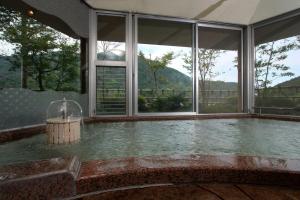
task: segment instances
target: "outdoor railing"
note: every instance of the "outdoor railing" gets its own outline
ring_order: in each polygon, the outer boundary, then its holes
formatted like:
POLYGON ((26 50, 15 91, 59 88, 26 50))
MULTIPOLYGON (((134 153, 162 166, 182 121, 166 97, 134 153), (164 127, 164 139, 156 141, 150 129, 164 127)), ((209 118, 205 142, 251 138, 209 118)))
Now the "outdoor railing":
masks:
MULTIPOLYGON (((126 90, 122 89, 97 89, 97 103, 99 104, 103 104, 105 108, 106 107, 117 105, 121 105, 125 106, 126 90)), ((152 101, 158 98, 158 97, 162 99, 166 99, 173 95, 179 95, 183 96, 183 98, 187 100, 192 101, 192 99, 193 95, 191 90, 184 90, 162 89, 156 90, 152 89, 139 89, 138 92, 139 96, 143 96, 146 100, 152 101)), ((237 91, 229 90, 208 90, 204 91, 206 95, 205 94, 206 101, 211 104, 225 103, 231 98, 236 98, 238 97, 238 93, 237 91)), ((203 101, 200 94, 200 103, 203 101)))
POLYGON ((263 113, 272 114, 280 114, 277 112, 276 111, 282 111, 295 112, 300 112, 300 107, 270 107, 260 106, 262 107, 258 106, 254 106, 253 108, 256 110, 258 110, 257 114, 262 115, 263 113), (274 111, 276 112, 268 113, 270 112, 263 112, 264 110, 273 111, 274 111))

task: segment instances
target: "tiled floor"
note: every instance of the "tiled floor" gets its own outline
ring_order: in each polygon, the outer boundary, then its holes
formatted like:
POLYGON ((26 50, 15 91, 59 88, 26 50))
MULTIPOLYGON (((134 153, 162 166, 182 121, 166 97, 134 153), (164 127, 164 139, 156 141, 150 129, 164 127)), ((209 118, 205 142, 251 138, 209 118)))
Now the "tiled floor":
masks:
POLYGON ((201 184, 197 185, 188 185, 166 186, 158 186, 142 188, 128 189, 116 191, 106 192, 78 198, 76 199, 80 200, 148 200, 253 200, 296 200, 300 199, 300 190, 289 188, 281 187, 250 185, 217 184, 201 184))

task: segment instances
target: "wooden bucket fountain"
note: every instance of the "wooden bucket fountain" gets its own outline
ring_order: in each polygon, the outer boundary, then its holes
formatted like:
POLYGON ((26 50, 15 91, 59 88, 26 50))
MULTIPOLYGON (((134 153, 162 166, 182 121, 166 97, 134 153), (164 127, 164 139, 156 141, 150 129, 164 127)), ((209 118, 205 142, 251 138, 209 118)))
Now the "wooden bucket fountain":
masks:
POLYGON ((46 131, 49 144, 68 144, 76 142, 80 140, 80 134, 82 118, 82 110, 80 105, 75 101, 71 100, 67 100, 64 98, 63 100, 59 100, 51 102, 47 110, 46 131))
POLYGON ((52 118, 47 120, 47 125, 46 129, 47 133, 48 141, 49 144, 68 144, 73 143, 80 140, 80 127, 81 119, 79 118, 64 119, 60 118, 52 118))

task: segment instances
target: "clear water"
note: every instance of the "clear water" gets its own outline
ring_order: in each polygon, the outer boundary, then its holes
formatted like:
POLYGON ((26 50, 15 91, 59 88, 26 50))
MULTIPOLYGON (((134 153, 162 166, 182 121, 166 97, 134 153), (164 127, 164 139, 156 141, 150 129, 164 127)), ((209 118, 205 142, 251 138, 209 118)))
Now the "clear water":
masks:
POLYGON ((134 156, 159 155, 190 154, 227 154, 254 155, 274 157, 293 158, 300 158, 300 122, 291 122, 270 120, 248 119, 219 119, 213 120, 209 120, 167 121, 151 121, 131 122, 103 123, 89 124, 85 126, 80 143, 69 145, 50 145, 46 144, 46 135, 42 134, 29 138, 7 143, 0 145, 0 164, 4 164, 49 158, 54 157, 75 155, 79 156, 81 160, 106 159, 134 156))

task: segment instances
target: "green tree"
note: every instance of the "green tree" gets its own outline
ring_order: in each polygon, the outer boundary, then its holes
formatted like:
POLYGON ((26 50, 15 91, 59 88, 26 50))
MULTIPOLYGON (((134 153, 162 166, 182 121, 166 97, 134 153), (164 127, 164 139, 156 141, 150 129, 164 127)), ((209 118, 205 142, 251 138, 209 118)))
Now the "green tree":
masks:
POLYGON ((68 44, 68 40, 62 39, 60 42, 58 51, 52 53, 50 63, 53 63, 54 67, 52 72, 47 75, 45 79, 45 84, 47 88, 51 88, 60 91, 75 91, 79 88, 80 84, 78 78, 80 73, 78 63, 80 62, 78 54, 79 44, 78 40, 72 44, 68 44))
POLYGON ((145 60, 144 61, 151 71, 154 79, 155 89, 157 93, 158 87, 157 75, 158 71, 166 67, 167 67, 167 65, 171 63, 171 62, 174 58, 174 53, 172 52, 165 53, 162 57, 157 57, 154 59, 151 58, 151 54, 150 53, 150 58, 146 58, 143 52, 140 52, 139 54, 139 58, 143 60, 145 60))
POLYGON ((293 40, 286 39, 281 41, 274 41, 258 45, 256 48, 256 52, 255 75, 255 87, 258 91, 258 92, 262 90, 264 96, 267 92, 268 87, 272 84, 274 80, 280 77, 290 77, 294 76, 294 73, 290 71, 290 67, 285 64, 284 60, 288 57, 287 53, 297 47, 297 43, 293 40))
MULTIPOLYGON (((71 85, 79 74, 79 59, 75 59, 78 57, 79 46, 77 42, 72 44, 59 32, 41 23, 36 20, 21 13, 0 6, 0 40, 3 40, 14 45, 14 53, 8 58, 12 65, 12 70, 15 70, 21 67, 22 79, 22 87, 41 90, 50 89, 62 90, 65 85, 71 85), (49 77, 54 84, 49 84, 49 77)), ((72 91, 76 89, 71 87, 72 91)))
MULTIPOLYGON (((218 75, 218 74, 214 72, 213 68, 215 67, 215 62, 216 58, 220 55, 221 51, 222 50, 208 49, 200 48, 198 51, 199 80, 198 80, 200 92, 201 97, 204 108, 207 107, 208 103, 207 91, 209 87, 209 84, 212 78, 218 75)), ((191 55, 186 54, 183 59, 183 60, 185 64, 184 66, 189 72, 192 76, 192 59, 191 55)))

